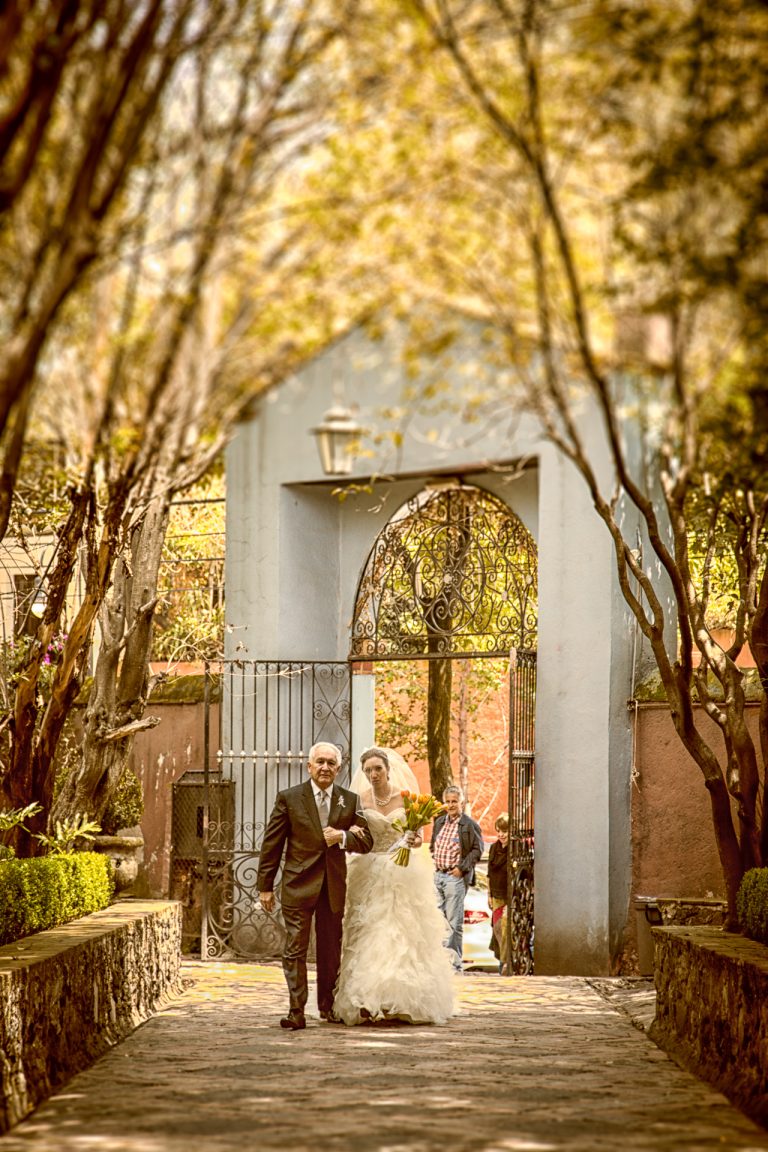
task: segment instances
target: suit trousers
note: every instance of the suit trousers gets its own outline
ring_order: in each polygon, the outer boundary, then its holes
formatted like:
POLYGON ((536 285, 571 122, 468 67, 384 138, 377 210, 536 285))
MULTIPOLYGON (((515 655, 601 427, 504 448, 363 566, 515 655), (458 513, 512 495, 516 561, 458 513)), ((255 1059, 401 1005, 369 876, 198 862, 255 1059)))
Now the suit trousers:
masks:
POLYGON ((318 1010, 325 1013, 331 1010, 340 967, 343 912, 334 912, 330 906, 325 881, 315 906, 282 906, 282 912, 286 930, 286 940, 283 952, 282 963, 289 994, 290 1011, 304 1012, 308 996, 307 969, 307 956, 313 915, 315 919, 316 939, 317 994, 318 1010))

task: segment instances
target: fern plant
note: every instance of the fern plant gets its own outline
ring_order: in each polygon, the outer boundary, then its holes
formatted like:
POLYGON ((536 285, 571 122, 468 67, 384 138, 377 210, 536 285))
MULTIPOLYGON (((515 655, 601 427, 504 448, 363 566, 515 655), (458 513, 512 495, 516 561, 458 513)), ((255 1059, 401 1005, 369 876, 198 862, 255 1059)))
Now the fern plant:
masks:
MULTIPOLYGON (((0 810, 0 835, 18 826, 23 825, 25 820, 39 812, 41 808, 40 803, 34 802, 22 808, 7 810, 0 810)), ((9 845, 0 844, 0 861, 10 859, 15 856, 15 850, 9 845)))
POLYGON ((100 825, 90 820, 86 813, 75 813, 74 817, 63 821, 59 820, 55 822, 53 834, 36 833, 36 837, 47 849, 49 855, 68 855, 73 853, 75 849, 75 844, 78 839, 92 841, 101 830, 100 825))

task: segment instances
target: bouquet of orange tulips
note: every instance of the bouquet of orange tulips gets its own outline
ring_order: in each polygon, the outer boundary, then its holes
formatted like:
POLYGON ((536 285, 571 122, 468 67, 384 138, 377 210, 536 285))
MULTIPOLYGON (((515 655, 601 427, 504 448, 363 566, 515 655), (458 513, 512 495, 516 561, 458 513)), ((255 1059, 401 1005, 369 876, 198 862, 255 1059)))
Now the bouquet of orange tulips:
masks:
POLYGON ((404 790, 401 794, 403 800, 406 814, 404 820, 393 820, 393 827, 402 832, 404 837, 395 845, 394 863, 404 867, 409 864, 411 848, 405 841, 405 834, 409 832, 417 832, 424 826, 432 821, 434 817, 444 811, 445 806, 432 795, 426 794, 419 795, 404 790))

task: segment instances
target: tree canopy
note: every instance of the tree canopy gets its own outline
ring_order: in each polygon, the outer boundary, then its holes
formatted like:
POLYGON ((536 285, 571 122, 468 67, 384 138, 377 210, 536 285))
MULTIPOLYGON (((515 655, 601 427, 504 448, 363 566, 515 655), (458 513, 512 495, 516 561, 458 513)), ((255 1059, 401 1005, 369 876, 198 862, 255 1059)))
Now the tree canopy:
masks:
POLYGON ((473 232, 494 241, 494 255, 473 264, 475 306, 507 334, 508 363, 516 373, 501 401, 535 414, 545 434, 580 472, 614 542, 619 584, 658 666, 680 739, 703 771, 732 913, 743 868, 765 862, 768 841, 765 627, 768 608, 765 353, 765 76, 759 64, 768 34, 764 5, 737 2, 715 7, 688 0, 642 7, 612 0, 587 5, 541 2, 415 0, 416 18, 453 65, 472 123, 498 161, 491 174, 501 216, 518 223, 516 251, 500 250, 483 204, 474 203, 473 232), (757 660, 763 691, 761 735, 756 745, 746 723, 744 674, 734 659, 749 642, 757 660), (597 415, 611 467, 607 482, 579 415, 587 398, 597 415), (735 629, 732 647, 725 652, 712 637, 712 596, 728 602, 735 629), (713 742, 701 725, 696 703, 717 723, 723 744, 713 742), (641 519, 643 540, 626 531, 628 507, 641 519), (672 644, 666 618, 671 605, 679 645, 672 644), (634 452, 632 429, 640 434, 641 453, 634 452))
POLYGON ((125 742, 143 716, 157 579, 171 501, 203 474, 255 392, 277 381, 345 326, 387 310, 412 331, 411 390, 393 421, 406 421, 414 406, 449 404, 464 421, 494 420, 526 411, 580 474, 614 543, 619 585, 661 676, 678 734, 704 775, 732 911, 742 870, 768 856, 768 666, 766 304, 766 8, 755 0, 656 0, 640 7, 629 0, 362 0, 318 0, 195 4, 190 0, 65 0, 44 9, 16 1, 0 15, 0 324, 8 348, 0 373, 0 531, 30 523, 53 541, 45 614, 22 662, 5 719, 2 789, 11 803, 53 803, 54 759, 63 724, 84 681, 94 624, 100 617, 103 639, 87 712, 84 766, 70 800, 85 792, 99 811, 120 774, 125 742), (487 369, 458 388, 439 364, 450 360, 452 337, 427 312, 435 304, 488 326, 487 369), (52 516, 30 514, 31 438, 55 447, 52 516), (735 657, 748 643, 757 661, 762 707, 758 741, 745 723, 746 683, 735 657), (596 414, 611 473, 606 480, 580 417, 586 401, 596 414), (39 691, 46 652, 67 633, 44 700, 39 691), (68 614, 67 593, 79 560, 85 585, 80 608, 68 614), (711 631, 725 617, 734 628, 732 647, 723 651, 711 631), (703 732, 698 705, 717 723, 719 743, 703 732))
POLYGON ((34 795, 43 807, 34 821, 42 828, 54 809, 85 811, 98 820, 120 778, 133 733, 154 721, 143 717, 163 543, 174 498, 205 475, 254 395, 281 379, 366 305, 363 288, 322 228, 328 209, 297 177, 335 127, 330 111, 338 89, 331 61, 350 13, 338 0, 197 5, 186 0, 146 0, 139 4, 74 2, 50 6, 43 21, 35 5, 6 7, 1 115, 0 282, 5 288, 0 318, 8 349, 0 377, 0 538, 12 523, 16 539, 30 522, 21 482, 40 443, 55 445, 59 480, 54 503, 34 513, 49 546, 45 613, 17 668, 4 722, 0 786, 7 802, 21 807, 34 795), (54 762, 65 725, 90 670, 93 675, 85 714, 82 763, 59 788, 54 762), (40 691, 47 656, 55 637, 62 638, 54 667, 40 691), (76 575, 83 587, 75 604, 69 594, 76 575), (91 646, 97 621, 101 637, 95 657, 91 646))

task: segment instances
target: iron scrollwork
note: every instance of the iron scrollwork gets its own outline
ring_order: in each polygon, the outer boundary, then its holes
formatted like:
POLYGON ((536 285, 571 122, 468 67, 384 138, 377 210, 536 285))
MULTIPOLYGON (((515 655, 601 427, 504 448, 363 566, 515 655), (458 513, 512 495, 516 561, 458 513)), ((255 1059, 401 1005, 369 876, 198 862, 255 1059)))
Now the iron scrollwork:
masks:
POLYGON ((274 959, 281 955, 284 939, 284 931, 280 919, 263 911, 258 903, 256 879, 258 868, 258 854, 250 853, 223 854, 209 858, 207 935, 205 941, 205 959, 242 958, 254 960, 274 959))
POLYGON ((508 963, 509 975, 527 975, 533 973, 534 965, 533 955, 534 939, 534 903, 533 858, 532 853, 529 858, 518 859, 513 862, 511 878, 508 914, 510 927, 509 936, 510 957, 508 963))
POLYGON ((509 834, 508 912, 510 923, 507 965, 509 975, 533 973, 534 964, 534 868, 535 740, 536 657, 535 651, 516 651, 511 662, 510 677, 510 748, 508 792, 509 834))
POLYGON ((360 581, 352 626, 351 657, 370 658, 466 655, 507 655, 511 648, 535 647, 537 612, 537 559, 535 543, 522 522, 496 497, 474 486, 427 489, 407 502, 377 537, 360 581))
MULTIPOLYGON (((306 763, 310 747, 322 739, 336 744, 341 748, 343 768, 338 781, 343 784, 348 779, 351 736, 351 670, 348 661, 300 662, 236 660, 218 662, 222 693, 215 771, 206 745, 203 795, 198 806, 200 829, 189 849, 199 855, 193 862, 201 891, 189 899, 187 940, 199 939, 202 959, 230 958, 273 959, 281 954, 285 930, 280 913, 266 914, 258 902, 257 875, 263 834, 278 791, 306 780, 306 763)), ((194 816, 194 804, 186 814, 186 825, 194 816)), ((211 717, 208 712, 205 728, 208 732, 211 717)))

